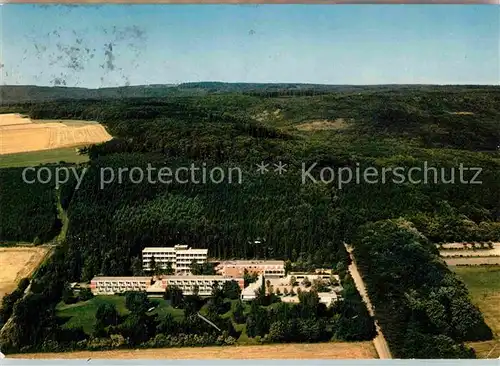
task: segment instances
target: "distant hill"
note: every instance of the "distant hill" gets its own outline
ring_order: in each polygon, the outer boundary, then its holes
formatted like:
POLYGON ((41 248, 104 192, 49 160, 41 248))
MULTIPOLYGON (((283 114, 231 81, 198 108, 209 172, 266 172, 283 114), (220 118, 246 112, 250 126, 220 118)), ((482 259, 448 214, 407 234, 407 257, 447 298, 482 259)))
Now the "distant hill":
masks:
POLYGON ((64 99, 108 99, 162 97, 172 95, 204 95, 208 93, 219 93, 236 92, 248 94, 273 96, 279 94, 302 95, 338 92, 371 92, 409 89, 420 90, 431 90, 462 91, 466 89, 477 89, 492 90, 498 87, 490 86, 448 86, 426 85, 405 85, 401 84, 385 85, 372 85, 368 86, 358 85, 335 85, 288 83, 235 83, 213 82, 190 82, 177 85, 173 84, 160 84, 114 87, 94 89, 71 87, 54 87, 27 85, 19 86, 4 85, 0 87, 0 104, 8 104, 57 100, 64 99))
POLYGON ((22 86, 9 86, 0 86, 0 100, 2 104, 9 104, 36 101, 47 101, 63 99, 113 99, 141 97, 156 97, 165 96, 176 90, 175 85, 162 85, 130 86, 94 89, 71 87, 57 87, 35 86, 30 85, 22 86))

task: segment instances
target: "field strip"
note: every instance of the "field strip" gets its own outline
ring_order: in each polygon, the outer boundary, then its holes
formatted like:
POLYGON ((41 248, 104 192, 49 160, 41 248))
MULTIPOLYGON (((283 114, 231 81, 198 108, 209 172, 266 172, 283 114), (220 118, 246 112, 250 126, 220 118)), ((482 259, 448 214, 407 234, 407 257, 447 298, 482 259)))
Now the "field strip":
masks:
POLYGON ((92 121, 49 120, 43 121, 33 121, 29 118, 25 118, 19 115, 0 115, 0 155, 37 151, 68 147, 81 146, 109 141, 112 137, 101 124, 92 121))
POLYGON ((500 255, 495 257, 456 257, 444 258, 444 260, 448 266, 472 265, 495 265, 500 264, 500 255))
POLYGON ((31 120, 27 118, 24 118, 22 115, 14 113, 9 113, 7 114, 0 114, 0 126, 19 125, 29 123, 31 123, 31 120))
POLYGON ((166 348, 152 349, 121 350, 103 351, 88 351, 52 353, 18 354, 6 356, 7 358, 30 359, 144 359, 372 359, 377 357, 372 342, 328 342, 330 343, 299 344, 259 345, 237 346, 166 348))
POLYGON ((0 247, 0 300, 6 294, 11 292, 16 288, 17 284, 22 278, 31 276, 33 272, 37 269, 40 264, 44 259, 49 251, 49 247, 44 246, 32 247, 22 246, 24 247, 0 247))

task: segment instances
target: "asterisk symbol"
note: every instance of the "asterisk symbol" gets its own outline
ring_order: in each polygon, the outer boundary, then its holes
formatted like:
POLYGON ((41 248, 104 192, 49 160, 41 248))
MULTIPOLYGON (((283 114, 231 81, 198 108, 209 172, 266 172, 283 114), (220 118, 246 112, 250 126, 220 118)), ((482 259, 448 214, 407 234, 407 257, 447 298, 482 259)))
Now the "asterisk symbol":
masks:
POLYGON ((269 164, 265 164, 264 162, 261 162, 261 164, 256 164, 257 166, 257 172, 261 173, 262 174, 266 173, 268 170, 268 168, 267 168, 269 164))
POLYGON ((275 172, 278 172, 278 174, 282 174, 288 170, 285 169, 286 165, 287 164, 283 164, 281 161, 277 164, 274 164, 275 168, 275 172))

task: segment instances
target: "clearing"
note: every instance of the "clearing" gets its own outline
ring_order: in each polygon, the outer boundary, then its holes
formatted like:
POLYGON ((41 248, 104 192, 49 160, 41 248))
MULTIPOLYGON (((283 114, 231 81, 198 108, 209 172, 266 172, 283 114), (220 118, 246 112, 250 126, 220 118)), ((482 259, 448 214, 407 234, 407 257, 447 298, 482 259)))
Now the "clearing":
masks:
POLYGON ((42 353, 9 355, 8 358, 43 359, 55 358, 60 359, 176 359, 372 359, 377 358, 372 342, 330 342, 328 343, 304 344, 291 344, 244 346, 210 347, 197 347, 132 350, 121 350, 93 352, 89 351, 56 353, 42 353))
POLYGON ((51 120, 35 121, 18 114, 2 114, 0 118, 0 155, 34 151, 54 149, 64 147, 72 147, 93 144, 108 141, 112 138, 103 126, 96 122, 90 121, 56 120, 51 120))
POLYGON ((0 301, 4 295, 11 292, 16 288, 17 284, 22 278, 30 276, 43 260, 49 249, 50 248, 41 246, 37 247, 0 247, 0 301))
POLYGON ((456 115, 474 115, 474 113, 473 112, 463 111, 460 111, 456 112, 448 112, 449 114, 456 115))
POLYGON ((348 128, 348 123, 342 118, 338 118, 333 121, 329 120, 323 120, 313 121, 297 125, 296 128, 299 130, 306 131, 329 130, 342 130, 348 128))
POLYGON ((492 266, 470 266, 450 267, 462 280, 467 286, 471 295, 472 301, 480 309, 484 316, 486 322, 492 330, 495 338, 493 341, 481 342, 474 342, 469 345, 475 348, 479 358, 496 358, 500 357, 500 266, 496 265, 492 266))

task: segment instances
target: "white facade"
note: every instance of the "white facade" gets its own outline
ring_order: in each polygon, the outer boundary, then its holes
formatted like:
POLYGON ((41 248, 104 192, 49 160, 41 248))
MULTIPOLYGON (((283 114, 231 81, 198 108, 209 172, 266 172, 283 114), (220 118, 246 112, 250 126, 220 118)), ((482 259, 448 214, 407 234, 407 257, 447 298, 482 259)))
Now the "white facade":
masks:
POLYGON ((90 286, 91 290, 94 295, 110 295, 122 293, 128 291, 145 291, 151 285, 152 279, 151 277, 94 277, 91 281, 90 286))
POLYGON ((151 295, 156 294, 163 294, 168 287, 174 285, 179 287, 182 291, 184 295, 192 295, 195 286, 198 286, 198 294, 201 296, 210 296, 212 291, 212 287, 216 281, 219 286, 223 286, 224 282, 231 281, 235 281, 242 290, 244 282, 243 278, 230 278, 222 276, 208 276, 202 275, 200 276, 186 275, 184 276, 174 276, 148 277, 94 277, 91 281, 90 287, 93 294, 98 295, 110 295, 123 293, 129 291, 144 291, 151 295))
POLYGON ((243 289, 240 296, 242 301, 250 301, 256 298, 256 292, 262 285, 263 277, 264 276, 260 275, 259 276, 255 282, 251 283, 246 287, 243 289))
POLYGON ((175 286, 179 287, 182 291, 184 295, 192 295, 196 285, 198 288, 198 296, 210 296, 212 291, 212 287, 216 281, 220 287, 225 283, 223 282, 233 281, 237 282, 241 290, 243 288, 244 280, 241 278, 232 278, 221 276, 196 276, 189 275, 185 276, 164 276, 161 281, 162 281, 162 287, 166 289, 169 286, 175 286))
POLYGON ((296 281, 299 282, 304 281, 307 276, 308 281, 319 280, 326 281, 330 280, 331 277, 333 277, 339 281, 340 281, 340 279, 338 275, 323 274, 314 273, 296 272, 290 272, 286 278, 290 281, 291 277, 295 277, 296 281))
POLYGON ((143 249, 142 254, 143 270, 149 270, 151 259, 154 257, 155 262, 162 268, 166 268, 168 262, 170 262, 173 270, 177 273, 187 273, 190 271, 190 267, 193 261, 195 261, 200 264, 207 262, 208 249, 194 249, 190 248, 186 245, 177 245, 173 247, 147 247, 143 249))

